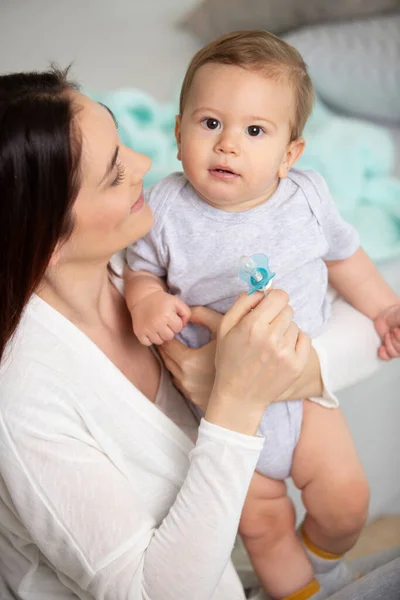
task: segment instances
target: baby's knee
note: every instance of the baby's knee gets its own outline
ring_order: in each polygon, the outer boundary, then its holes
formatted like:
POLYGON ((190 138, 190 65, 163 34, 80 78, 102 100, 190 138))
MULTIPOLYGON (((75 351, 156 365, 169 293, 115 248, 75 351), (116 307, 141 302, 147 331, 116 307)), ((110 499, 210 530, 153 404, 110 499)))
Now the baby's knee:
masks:
POLYGON ((333 481, 330 491, 330 500, 328 504, 324 522, 320 524, 329 532, 341 536, 356 534, 361 530, 367 520, 370 494, 368 482, 365 477, 361 476, 355 479, 348 479, 337 481, 333 481))
POLYGON ((272 547, 290 532, 294 532, 295 528, 295 514, 293 505, 290 499, 286 496, 273 499, 247 499, 243 509, 239 527, 239 532, 248 550, 251 544, 261 542, 263 546, 272 547))

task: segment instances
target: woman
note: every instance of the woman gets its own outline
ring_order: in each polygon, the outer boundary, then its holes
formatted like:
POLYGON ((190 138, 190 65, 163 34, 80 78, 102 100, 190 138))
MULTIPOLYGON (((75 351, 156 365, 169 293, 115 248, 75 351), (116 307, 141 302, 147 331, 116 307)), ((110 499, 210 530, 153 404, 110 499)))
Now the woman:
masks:
MULTIPOLYGON (((241 296, 219 325, 212 388, 206 401, 202 395, 205 418, 199 423, 152 351, 140 345, 133 334, 122 292, 121 266, 113 255, 145 234, 151 228, 152 216, 142 197, 142 178, 151 165, 148 158, 122 146, 110 111, 81 94, 65 73, 54 70, 44 73, 18 74, 0 77, 0 570, 7 585, 20 598, 98 599, 244 599, 243 589, 229 560, 244 500, 263 441, 255 432, 267 404, 289 394, 320 393, 321 382, 315 353, 308 364, 309 340, 293 325, 287 295, 275 290, 267 298, 241 296)), ((180 384, 197 399, 192 353, 190 367, 186 358, 176 375, 180 384)), ((198 357, 202 366, 205 349, 198 357)))

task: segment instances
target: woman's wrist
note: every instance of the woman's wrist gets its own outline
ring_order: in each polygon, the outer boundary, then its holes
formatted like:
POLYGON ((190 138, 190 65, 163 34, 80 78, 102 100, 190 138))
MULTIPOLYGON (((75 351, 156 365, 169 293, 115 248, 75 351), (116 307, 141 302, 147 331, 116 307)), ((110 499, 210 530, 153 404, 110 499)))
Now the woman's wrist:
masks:
POLYGON ((266 407, 255 404, 250 407, 248 402, 242 402, 241 400, 215 390, 213 390, 211 394, 205 416, 205 420, 213 424, 235 432, 251 436, 255 436, 266 407))
POLYGON ((324 384, 322 379, 320 361, 317 353, 315 349, 311 347, 310 355, 306 367, 297 380, 279 397, 278 401, 296 400, 300 398, 315 397, 323 396, 324 384))

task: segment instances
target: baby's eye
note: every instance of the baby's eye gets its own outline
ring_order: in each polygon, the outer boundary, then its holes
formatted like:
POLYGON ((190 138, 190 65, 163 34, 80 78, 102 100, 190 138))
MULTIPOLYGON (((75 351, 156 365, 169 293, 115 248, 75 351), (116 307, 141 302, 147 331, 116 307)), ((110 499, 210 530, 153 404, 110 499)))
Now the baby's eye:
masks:
POLYGON ((217 119, 211 118, 206 118, 202 120, 202 122, 207 129, 214 130, 218 129, 221 125, 219 121, 217 119))
POLYGON ((246 129, 246 131, 249 135, 253 137, 257 137, 264 133, 264 129, 260 126, 252 125, 246 129))

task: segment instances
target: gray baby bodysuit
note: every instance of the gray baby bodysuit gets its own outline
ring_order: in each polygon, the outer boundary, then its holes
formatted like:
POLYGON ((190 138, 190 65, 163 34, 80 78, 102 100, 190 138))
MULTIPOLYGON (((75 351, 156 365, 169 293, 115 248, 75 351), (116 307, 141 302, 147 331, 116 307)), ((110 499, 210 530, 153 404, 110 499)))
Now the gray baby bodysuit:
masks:
MULTIPOLYGON (((330 306, 327 296, 327 270, 324 260, 343 259, 352 255, 359 246, 359 239, 354 229, 340 217, 323 178, 315 172, 292 169, 286 179, 281 180, 275 194, 264 204, 243 212, 225 212, 209 205, 201 199, 183 174, 179 173, 172 174, 146 191, 146 199, 154 213, 154 226, 149 234, 126 250, 128 265, 135 270, 146 270, 166 279, 170 291, 190 306, 205 305, 222 313, 226 312, 246 285, 238 276, 239 261, 242 256, 263 253, 269 257, 269 267, 275 272, 274 287, 283 289, 289 294, 295 322, 312 337, 319 334, 330 315, 330 306)), ((257 464, 257 471, 270 478, 282 480, 290 475, 294 452, 300 436, 303 414, 303 400, 271 403, 265 412, 258 430, 264 437, 264 446, 257 464)), ((189 324, 179 335, 189 347, 200 347, 209 340, 209 330, 189 324)))
MULTIPOLYGON (((359 238, 353 227, 341 218, 322 177, 315 172, 292 169, 286 179, 282 179, 274 195, 264 204, 242 212, 225 212, 209 205, 200 198, 182 173, 174 173, 146 190, 145 197, 154 212, 154 226, 150 233, 127 249, 127 262, 133 270, 146 270, 166 279, 169 290, 178 296, 189 306, 204 305, 224 314, 242 291, 247 289, 246 284, 238 277, 239 261, 242 256, 263 253, 268 256, 270 269, 277 274, 273 281, 274 287, 284 289, 289 295, 295 321, 303 331, 314 337, 319 334, 330 315, 330 307, 327 297, 327 270, 324 260, 343 259, 352 255, 359 246, 359 238)), ((189 347, 200 347, 209 340, 208 330, 190 324, 181 333, 181 338, 189 347)))

